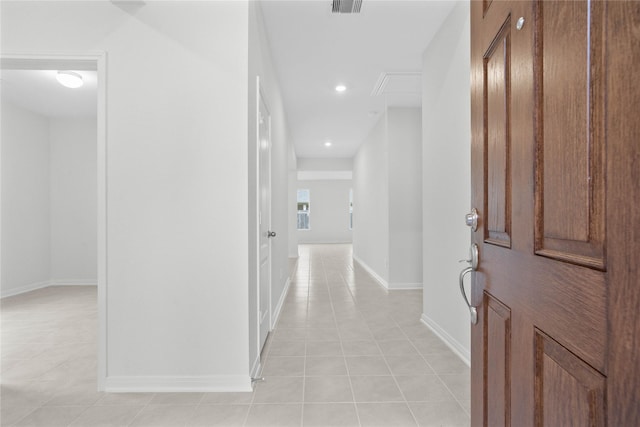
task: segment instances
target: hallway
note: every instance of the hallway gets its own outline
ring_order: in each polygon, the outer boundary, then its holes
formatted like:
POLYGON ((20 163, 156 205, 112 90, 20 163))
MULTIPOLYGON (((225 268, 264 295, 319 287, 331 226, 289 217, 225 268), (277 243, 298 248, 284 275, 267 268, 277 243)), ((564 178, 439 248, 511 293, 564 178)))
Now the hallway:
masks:
POLYGON ((250 416, 251 425, 261 417, 281 416, 282 425, 296 425, 301 418, 304 426, 406 426, 464 426, 469 424, 469 369, 419 320, 422 312, 422 290, 386 291, 358 265, 353 263, 351 245, 302 245, 300 249, 300 256, 278 324, 267 347, 263 374, 267 381, 257 386, 250 416), (280 402, 303 402, 303 405, 276 405, 280 402))
POLYGON ((469 424, 469 369, 419 321, 422 310, 422 291, 385 291, 360 266, 353 267, 350 245, 309 245, 300 247, 300 255, 278 323, 263 352, 263 375, 267 381, 259 383, 253 393, 148 393, 110 394, 95 392, 95 348, 96 296, 94 287, 51 287, 2 300, 2 388, 1 392, 2 426, 244 426, 465 426, 469 424))

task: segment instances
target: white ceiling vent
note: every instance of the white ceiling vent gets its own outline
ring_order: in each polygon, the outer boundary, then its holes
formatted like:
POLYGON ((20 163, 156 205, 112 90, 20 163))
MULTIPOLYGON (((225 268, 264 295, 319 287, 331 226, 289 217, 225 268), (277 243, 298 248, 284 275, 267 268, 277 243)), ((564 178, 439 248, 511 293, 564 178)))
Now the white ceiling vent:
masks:
POLYGON ((335 13, 345 14, 356 13, 360 13, 362 4, 362 0, 332 0, 332 12, 335 13))

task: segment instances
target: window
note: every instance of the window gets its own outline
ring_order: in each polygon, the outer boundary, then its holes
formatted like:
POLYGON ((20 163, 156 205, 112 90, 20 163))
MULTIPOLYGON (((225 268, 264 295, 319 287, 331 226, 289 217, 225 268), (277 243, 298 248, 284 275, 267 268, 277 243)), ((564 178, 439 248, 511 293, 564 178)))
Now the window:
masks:
POLYGON ((353 228, 353 191, 354 190, 350 189, 349 194, 349 230, 352 230, 353 228))
POLYGON ((307 189, 297 190, 297 230, 309 230, 310 228, 309 216, 310 210, 310 190, 307 189))

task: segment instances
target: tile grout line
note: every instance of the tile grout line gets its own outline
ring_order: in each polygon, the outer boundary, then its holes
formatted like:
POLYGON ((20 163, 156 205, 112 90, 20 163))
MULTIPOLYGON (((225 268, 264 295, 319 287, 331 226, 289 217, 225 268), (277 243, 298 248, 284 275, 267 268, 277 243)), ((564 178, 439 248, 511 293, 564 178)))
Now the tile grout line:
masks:
MULTIPOLYGON (((342 337, 339 330, 337 323, 337 319, 335 315, 335 310, 333 304, 333 299, 330 294, 330 301, 333 315, 336 322, 336 327, 344 364, 346 369, 352 397, 353 401, 353 407, 355 411, 357 421, 359 426, 363 426, 362 425, 356 400, 355 395, 351 374, 344 349, 342 337)), ((348 289, 347 283, 342 274, 340 274, 343 283, 348 289)), ((348 291, 351 297, 353 301, 353 296, 350 290, 348 291)), ((325 275, 326 277, 326 270, 325 275)), ((354 304, 355 306, 355 299, 354 304)), ((323 264, 324 267, 324 261, 323 264)))
POLYGON ((142 407, 136 414, 132 419, 130 423, 127 424, 128 427, 133 425, 140 415, 150 404, 155 397, 157 393, 154 393, 154 396, 144 405, 142 407))
MULTIPOLYGON (((382 357, 393 380, 401 395, 404 400, 405 405, 409 411, 414 421, 416 426, 419 426, 419 423, 405 395, 396 378, 396 376, 393 372, 388 362, 385 354, 380 346, 379 341, 373 333, 367 322, 367 325, 374 339, 374 341, 379 350, 382 357)), ((393 318, 394 325, 399 328, 402 333, 406 335, 403 330, 399 326, 393 318)))
MULTIPOLYGON (((465 408, 458 398, 452 391, 448 384, 444 381, 441 375, 447 375, 447 374, 443 374, 437 371, 433 367, 429 362, 422 352, 420 352, 413 342, 404 331, 402 328, 400 328, 405 335, 409 340, 414 349, 417 351, 420 356, 427 364, 454 399, 462 411, 470 418, 470 415, 465 408)), ((455 374, 448 374, 450 375, 457 375, 455 374)))
MULTIPOLYGON (((251 400, 249 404, 249 407, 245 416, 243 424, 242 423, 243 427, 247 425, 251 411, 257 403, 255 401, 256 391, 260 384, 252 384, 252 388, 253 388, 251 400)), ((265 364, 266 366, 266 360, 270 358, 272 349, 270 345, 265 356, 265 364)), ((274 336, 271 338, 275 338, 276 331, 279 327, 280 319, 279 319, 273 331, 274 336)), ((262 366, 261 365, 260 373, 259 377, 262 377, 265 366, 262 366)), ((299 263, 298 265, 299 260, 297 260, 293 273, 297 272, 299 263)), ((262 405, 269 404, 275 404, 267 402, 265 403, 261 403, 262 405)), ((289 277, 291 278, 292 275, 291 271, 289 277)), ((288 295, 284 297, 286 301, 288 295)), ((289 289, 287 293, 291 290, 289 289)), ((306 342, 305 345, 306 348, 306 342)))
MULTIPOLYGON (((416 350, 418 354, 425 362, 433 372, 440 382, 446 389, 453 398, 463 412, 469 416, 469 415, 457 397, 446 383, 442 378, 440 373, 434 369, 422 352, 417 348, 415 344, 411 338, 406 332, 403 327, 399 325, 396 320, 396 325, 399 327, 403 334, 414 349, 416 350)), ((411 410, 410 404, 409 406, 410 410, 411 410)))
MULTIPOLYGON (((407 389, 407 394, 400 386, 400 378, 404 374, 395 375, 391 369, 389 357, 398 371, 398 362, 404 365, 405 361, 400 357, 405 354, 400 354, 391 347, 385 341, 403 340, 407 339, 413 349, 417 351, 421 358, 431 370, 431 374, 424 375, 434 375, 440 385, 444 385, 444 390, 440 389, 441 393, 432 396, 437 399, 446 394, 454 398, 448 400, 458 408, 459 416, 465 415, 468 419, 469 414, 462 402, 469 402, 461 399, 466 394, 458 393, 461 398, 454 394, 452 390, 464 391, 464 374, 455 374, 460 371, 457 366, 452 365, 450 370, 444 359, 441 367, 445 372, 436 371, 429 361, 431 353, 440 353, 439 348, 434 342, 432 347, 424 332, 412 323, 411 319, 418 311, 417 301, 410 298, 405 299, 403 293, 389 297, 396 292, 382 293, 369 287, 368 275, 359 270, 356 278, 352 260, 350 265, 346 259, 349 255, 346 246, 337 250, 330 247, 328 251, 323 248, 308 250, 296 262, 306 263, 309 270, 307 277, 301 272, 299 285, 306 285, 306 289, 300 287, 299 291, 306 296, 302 300, 286 298, 285 312, 287 307, 295 310, 282 327, 275 325, 274 332, 284 329, 291 323, 292 328, 304 327, 303 331, 284 331, 285 342, 288 333, 298 341, 300 337, 299 332, 303 332, 304 345, 286 346, 280 347, 282 356, 290 354, 300 355, 300 350, 304 359, 301 365, 299 360, 295 359, 297 372, 302 364, 302 380, 292 380, 291 382, 302 386, 301 395, 301 409, 293 408, 298 406, 298 400, 287 402, 283 401, 281 393, 275 393, 281 398, 273 402, 266 402, 262 404, 256 401, 256 387, 250 396, 242 396, 242 402, 221 400, 209 401, 207 392, 192 400, 195 404, 195 413, 191 412, 182 418, 187 425, 196 421, 196 414, 207 405, 207 400, 211 405, 228 407, 242 405, 244 413, 239 409, 235 409, 236 420, 246 426, 254 422, 262 422, 262 418, 250 418, 251 410, 261 405, 269 406, 280 405, 286 406, 287 419, 294 421, 299 417, 300 425, 312 420, 304 418, 311 416, 316 420, 322 420, 326 415, 326 406, 321 406, 329 404, 338 408, 343 407, 338 411, 352 417, 353 422, 362 425, 362 421, 358 409, 358 403, 369 404, 373 407, 377 404, 402 404, 402 400, 394 401, 358 402, 355 395, 353 378, 358 376, 352 376, 352 369, 358 370, 358 364, 352 364, 352 368, 347 362, 350 358, 345 351, 346 345, 359 340, 362 344, 354 346, 351 356, 368 355, 378 351, 377 356, 381 356, 389 373, 382 375, 371 375, 371 377, 384 376, 392 376, 396 386, 400 392, 399 396, 392 395, 388 397, 397 398, 402 397, 415 421, 417 421, 416 414, 423 416, 417 407, 415 414, 406 397, 411 390, 407 389), (339 348, 342 354, 340 358, 344 363, 353 402, 305 402, 312 395, 306 393, 306 377, 311 378, 315 376, 325 376, 320 370, 318 375, 308 375, 314 372, 315 361, 312 357, 323 358, 330 358, 339 348), (338 340, 336 345, 326 342, 327 339, 333 340, 333 332, 328 328, 335 328, 338 340), (304 319, 304 324, 300 325, 296 313, 301 313, 305 306, 304 319), (398 333, 392 330, 387 330, 387 326, 401 329, 398 333), (332 326, 327 319, 330 309, 332 317, 332 326), (355 410, 356 417, 345 412, 355 410), (312 407, 313 411, 305 411, 305 407, 312 407), (311 323, 311 314, 314 309, 314 317, 311 323), (381 348, 387 349, 388 355, 381 348), (326 330, 315 331, 318 328, 326 330), (356 294, 359 301, 356 303, 356 294), (451 383, 451 387, 445 380, 451 383), (422 348, 424 352, 417 349, 422 348), (293 420, 290 415, 294 416, 293 420)), ((104 406, 96 404, 103 399, 99 397, 95 402, 88 404, 55 405, 58 407, 62 406, 75 407, 61 417, 65 424, 78 423, 81 418, 88 421, 94 410, 88 415, 89 408, 104 406), (76 410, 81 410, 76 418, 72 412, 76 410), (64 420, 66 416, 71 416, 71 422, 64 420)), ((45 406, 48 402, 52 402, 57 396, 61 397, 65 394, 54 388, 50 390, 49 386, 45 386, 46 392, 41 393, 39 397, 44 398, 43 403, 33 400, 37 405, 27 409, 28 413, 24 415, 20 412, 13 414, 22 417, 13 423, 21 422, 40 409, 54 408, 45 406)), ((141 399, 133 411, 127 411, 127 418, 132 417, 128 425, 132 425, 138 422, 143 421, 148 417, 142 413, 153 406, 153 399, 160 393, 153 393, 150 399, 145 402, 141 399)), ((279 350, 269 345, 265 350, 264 361, 260 373, 279 350)), ((338 358, 332 361, 326 361, 318 360, 318 367, 326 367, 325 372, 337 372, 332 368, 337 367, 338 358)), ((103 405, 121 408, 134 405, 131 403, 138 400, 123 400, 117 399, 114 405, 103 405)), ((291 373, 298 373, 288 368, 286 361, 276 364, 284 369, 283 376, 289 377, 291 373)), ((285 413, 275 408, 265 409, 265 413, 280 417, 285 413)), ((325 394, 327 400, 339 400, 335 394, 327 393, 331 389, 318 389, 325 394)), ((78 397, 89 402, 92 395, 80 391, 78 397)), ((304 266, 297 265, 289 273, 291 279, 300 266, 304 270, 304 266)), ((413 381, 421 391, 423 387, 421 381, 413 381)), ((56 385, 55 377, 50 375, 52 385, 56 385)), ((81 400, 65 398, 65 401, 79 402, 81 400)), ((433 359, 436 366, 440 366, 440 359, 433 359)), ((66 369, 61 369, 56 377, 63 375, 66 369)), ((66 342, 69 338, 67 333, 61 338, 66 342)), ((167 405, 173 405, 174 399, 168 399, 167 405)), ((99 413, 102 415, 111 412, 107 409, 99 413)), ((12 322, 19 326, 14 320, 21 318, 13 316, 12 322)), ((342 388, 344 390, 345 381, 341 378, 342 388)), ((333 381, 325 381, 329 387, 333 381)), ((411 400, 417 403, 424 402, 421 400, 411 400)), ((58 369, 55 365, 50 371, 58 369)), ((427 397, 421 394, 417 398, 427 397)), ((81 353, 86 353, 84 346, 81 353)), ((425 400, 425 402, 437 402, 430 400, 425 400)), ((405 369, 397 372, 407 372, 405 369)), ((414 362, 419 362, 417 357, 414 362)), ((69 362, 63 362, 59 366, 69 362)), ((367 414, 365 410, 363 417, 367 414)))
POLYGON ((300 426, 304 426, 304 415, 305 401, 306 379, 307 353, 308 345, 307 346, 308 322, 308 317, 310 301, 310 292, 311 270, 311 257, 309 257, 309 263, 307 269, 309 271, 309 275, 307 279, 307 291, 306 302, 305 325, 304 355, 303 367, 302 388, 302 397, 300 426))
MULTIPOLYGON (((413 341, 405 331, 398 323, 395 319, 393 319, 395 326, 399 328, 402 333, 407 339, 412 346, 433 372, 446 389, 454 399, 463 413, 469 415, 465 408, 461 403, 457 396, 452 392, 450 388, 441 377, 441 373, 437 372, 422 353, 418 350, 413 341)), ((374 335, 374 340, 380 351, 385 361, 398 388, 402 394, 409 409, 417 424, 419 424, 411 407, 397 381, 395 376, 391 370, 386 358, 379 345, 378 340, 374 335)), ((367 321, 367 326, 371 330, 367 321)), ((365 274, 369 274, 366 271, 365 274)))

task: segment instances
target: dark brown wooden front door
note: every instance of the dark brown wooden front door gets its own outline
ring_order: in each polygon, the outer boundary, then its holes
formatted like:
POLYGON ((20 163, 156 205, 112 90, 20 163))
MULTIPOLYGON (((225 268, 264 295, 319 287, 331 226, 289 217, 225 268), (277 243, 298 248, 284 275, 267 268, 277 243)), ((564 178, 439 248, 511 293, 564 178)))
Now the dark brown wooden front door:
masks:
POLYGON ((471 1, 472 171, 472 205, 479 211, 479 224, 471 239, 479 248, 479 265, 473 276, 472 304, 478 307, 478 323, 472 326, 472 424, 490 426, 640 426, 640 282, 637 259, 640 254, 640 124, 640 62, 640 1, 508 1, 471 1))

